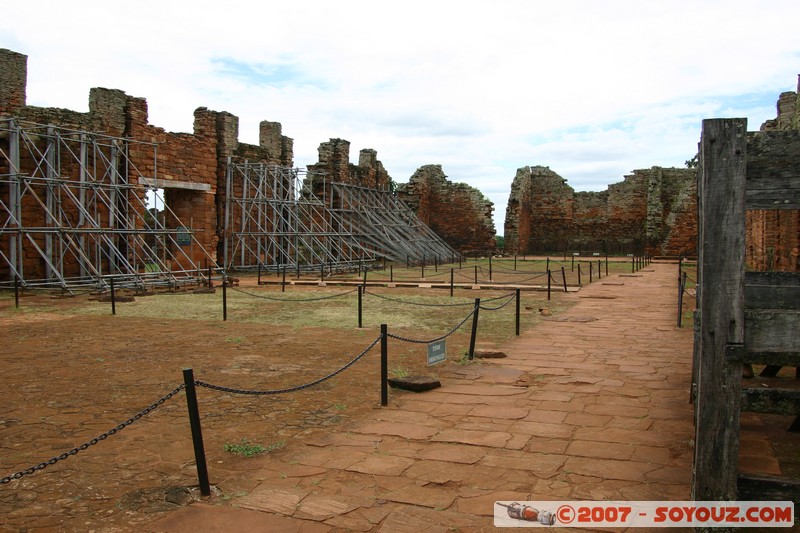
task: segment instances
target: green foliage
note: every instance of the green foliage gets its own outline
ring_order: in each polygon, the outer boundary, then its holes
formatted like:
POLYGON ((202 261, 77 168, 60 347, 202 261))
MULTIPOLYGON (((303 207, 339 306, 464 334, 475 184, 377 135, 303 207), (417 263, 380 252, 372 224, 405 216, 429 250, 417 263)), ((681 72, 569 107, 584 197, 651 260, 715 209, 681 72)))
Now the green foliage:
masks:
POLYGON ((690 169, 697 168, 699 164, 698 158, 698 154, 696 154, 696 155, 692 157, 692 159, 685 161, 685 163, 686 167, 690 169))
POLYGON ((504 236, 497 235, 495 236, 496 246, 498 250, 504 250, 505 246, 505 243, 504 236))
POLYGON ((223 448, 225 452, 227 452, 248 457, 264 453, 268 453, 274 450, 282 448, 285 444, 284 440, 266 446, 266 447, 260 444, 249 442, 246 438, 242 438, 239 443, 231 444, 225 444, 223 448))

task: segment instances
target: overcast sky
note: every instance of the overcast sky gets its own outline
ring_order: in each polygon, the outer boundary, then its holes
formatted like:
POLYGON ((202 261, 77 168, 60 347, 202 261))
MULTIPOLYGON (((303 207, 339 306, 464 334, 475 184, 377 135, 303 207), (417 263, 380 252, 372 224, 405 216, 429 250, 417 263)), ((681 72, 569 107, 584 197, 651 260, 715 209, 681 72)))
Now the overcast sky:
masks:
POLYGON ((636 168, 682 165, 696 153, 702 118, 747 117, 750 131, 776 115, 775 104, 780 92, 796 90, 800 61, 800 0, 646 1, 495 0, 303 1, 220 2, 163 0, 39 1, 7 2, 0 11, 0 46, 28 55, 28 104, 87 111, 90 87, 114 88, 148 100, 150 123, 171 131, 192 132, 193 109, 203 106, 240 117, 239 141, 257 144, 260 120, 281 121, 284 135, 294 138, 295 165, 302 167, 316 162, 319 143, 335 137, 351 141, 351 162, 357 163, 359 150, 372 147, 394 180, 403 183, 423 164, 441 164, 450 180, 474 185, 495 203, 495 226, 502 235, 507 198, 518 167, 548 165, 577 190, 602 190, 636 168))

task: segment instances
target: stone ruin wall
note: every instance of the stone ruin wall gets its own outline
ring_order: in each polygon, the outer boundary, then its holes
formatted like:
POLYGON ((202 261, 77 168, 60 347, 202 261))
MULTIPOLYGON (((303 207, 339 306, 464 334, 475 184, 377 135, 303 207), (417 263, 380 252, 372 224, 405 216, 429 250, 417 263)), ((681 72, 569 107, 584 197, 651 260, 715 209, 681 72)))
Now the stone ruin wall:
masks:
MULTIPOLYGON (((796 272, 800 271, 800 210, 753 210, 746 213, 746 255, 748 268, 760 271, 772 270, 796 272)), ((759 130, 765 132, 781 130, 800 130, 800 76, 798 76, 797 92, 785 92, 780 94, 777 104, 777 118, 766 121, 759 130)))
POLYGON ((559 175, 547 167, 535 166, 519 168, 512 184, 505 224, 506 252, 511 253, 590 252, 631 253, 643 250, 664 255, 695 254, 695 242, 691 235, 693 224, 685 219, 688 213, 692 213, 690 200, 695 178, 695 170, 657 167, 636 170, 622 182, 611 185, 605 192, 577 192, 559 175))
POLYGON ((490 252, 495 250, 495 227, 492 219, 493 205, 479 190, 463 183, 453 183, 448 180, 441 165, 427 165, 419 168, 411 177, 408 183, 399 185, 397 189, 398 198, 404 201, 417 215, 420 219, 457 251, 468 254, 490 252))
POLYGON ((350 142, 343 139, 333 138, 326 142, 321 143, 318 149, 318 162, 308 166, 309 179, 313 186, 314 193, 322 196, 321 190, 322 178, 333 182, 344 183, 379 190, 390 190, 394 181, 377 158, 377 152, 372 149, 362 149, 359 154, 359 161, 357 165, 350 163, 350 142))

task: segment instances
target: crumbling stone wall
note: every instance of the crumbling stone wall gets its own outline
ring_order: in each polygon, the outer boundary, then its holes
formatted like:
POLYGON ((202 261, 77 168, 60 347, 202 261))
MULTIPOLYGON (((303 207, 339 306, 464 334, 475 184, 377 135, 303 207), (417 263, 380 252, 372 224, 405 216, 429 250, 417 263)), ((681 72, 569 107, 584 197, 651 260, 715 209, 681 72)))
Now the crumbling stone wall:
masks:
MULTIPOLYGON (((748 267, 760 271, 771 270, 800 272, 800 210, 754 210, 746 212, 746 251, 748 267)), ((760 131, 765 132, 779 130, 800 130, 800 76, 798 76, 797 92, 785 92, 780 94, 777 103, 777 117, 762 124, 760 131)))
POLYGON ((511 253, 543 253, 565 251, 593 251, 615 253, 640 252, 646 249, 652 253, 669 253, 674 246, 685 246, 695 250, 691 239, 671 235, 674 226, 670 225, 680 212, 686 212, 688 197, 695 175, 694 170, 656 167, 636 170, 621 181, 600 192, 577 192, 559 175, 546 166, 520 167, 513 181, 505 223, 506 250, 511 253))
POLYGON ((408 183, 399 185, 396 194, 416 213, 419 218, 451 246, 462 253, 494 251, 495 245, 495 227, 492 219, 493 205, 479 190, 464 183, 453 183, 448 180, 441 165, 427 165, 419 168, 411 177, 408 183))
POLYGON ((321 143, 318 149, 318 162, 307 167, 315 185, 315 193, 319 192, 317 189, 322 181, 312 176, 316 174, 331 182, 344 183, 382 190, 390 190, 393 186, 393 180, 377 158, 377 152, 372 149, 362 149, 359 154, 358 166, 350 163, 350 142, 343 139, 333 138, 326 142, 321 143))

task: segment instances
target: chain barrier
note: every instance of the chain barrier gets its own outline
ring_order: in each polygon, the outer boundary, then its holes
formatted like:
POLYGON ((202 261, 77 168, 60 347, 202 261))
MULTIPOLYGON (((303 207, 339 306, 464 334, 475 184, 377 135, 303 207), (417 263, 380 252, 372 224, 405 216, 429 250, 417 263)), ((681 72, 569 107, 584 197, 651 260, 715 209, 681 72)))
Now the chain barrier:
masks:
POLYGON ((228 287, 228 289, 256 298, 273 301, 290 302, 302 302, 319 301, 341 297, 356 292, 358 288, 341 293, 339 293, 322 297, 308 298, 300 298, 296 299, 290 298, 275 298, 256 294, 232 287, 228 287))
POLYGON ((439 341, 444 339, 450 336, 456 332, 462 326, 474 315, 475 311, 474 308, 460 323, 447 333, 443 335, 430 340, 421 340, 413 339, 389 333, 386 333, 388 337, 405 342, 417 344, 427 344, 439 341))
POLYGON ((512 302, 515 301, 516 293, 513 293, 507 296, 509 299, 504 303, 497 307, 484 307, 482 304, 480 307, 481 310, 493 311, 502 309, 507 306, 512 302))
POLYGON ((443 304, 437 304, 418 302, 414 302, 386 296, 371 292, 372 291, 365 291, 365 295, 366 294, 380 298, 386 300, 405 304, 409 305, 413 305, 427 307, 450 307, 469 306, 474 305, 474 302, 455 303, 443 304))
POLYGON ((381 335, 363 351, 353 359, 342 367, 327 375, 312 382, 296 386, 283 389, 269 390, 255 390, 237 389, 211 384, 198 380, 195 381, 195 385, 222 392, 247 395, 274 395, 295 392, 311 387, 330 379, 351 367, 357 362, 367 353, 381 340, 381 335))
POLYGON ((184 389, 186 385, 182 384, 172 391, 132 417, 108 431, 79 446, 39 464, 0 479, 0 484, 6 484, 12 481, 46 468, 58 462, 87 449, 92 446, 124 429, 156 409, 184 389))

